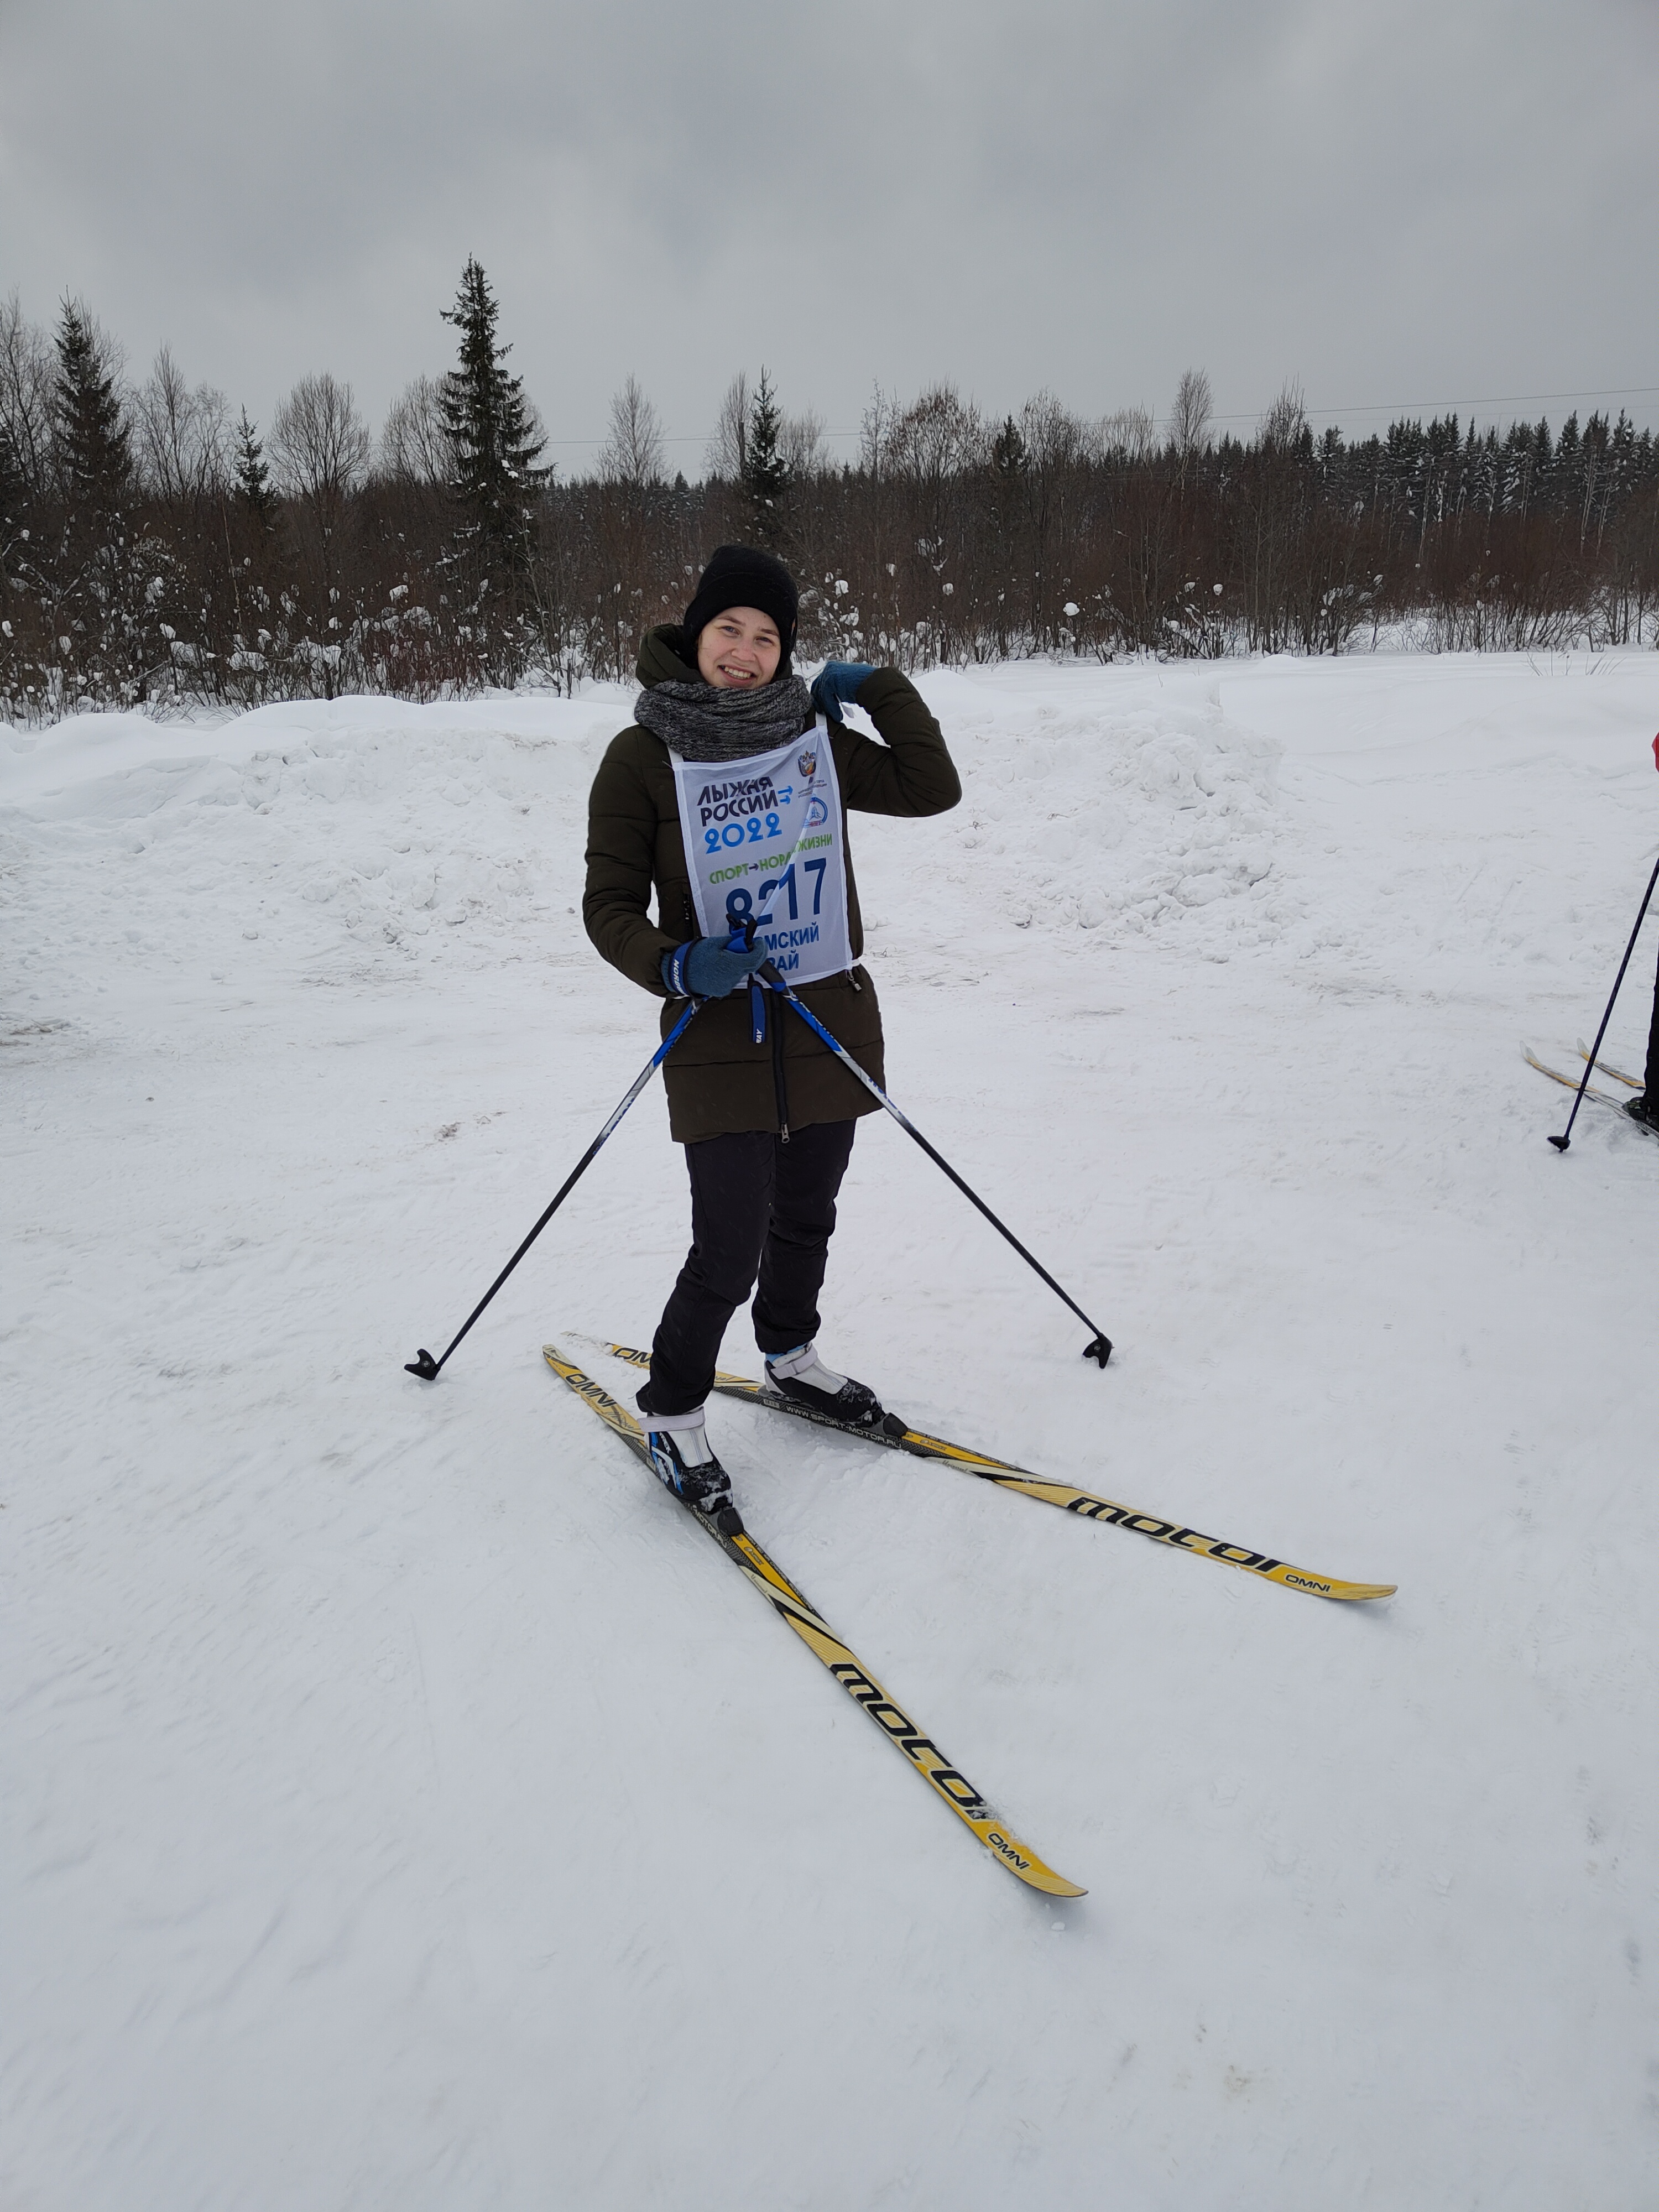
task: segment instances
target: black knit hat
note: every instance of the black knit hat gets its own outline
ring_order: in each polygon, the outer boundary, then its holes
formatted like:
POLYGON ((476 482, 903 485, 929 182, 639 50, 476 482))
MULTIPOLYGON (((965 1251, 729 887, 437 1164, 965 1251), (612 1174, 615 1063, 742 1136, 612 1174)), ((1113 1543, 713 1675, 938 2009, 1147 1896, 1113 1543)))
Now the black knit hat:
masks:
POLYGON ((786 673, 796 633, 798 599, 796 585, 781 561, 762 550, 738 544, 717 547, 704 571, 683 621, 687 659, 695 665, 698 635, 707 623, 732 607, 750 606, 769 617, 777 627, 782 647, 779 674, 786 673))

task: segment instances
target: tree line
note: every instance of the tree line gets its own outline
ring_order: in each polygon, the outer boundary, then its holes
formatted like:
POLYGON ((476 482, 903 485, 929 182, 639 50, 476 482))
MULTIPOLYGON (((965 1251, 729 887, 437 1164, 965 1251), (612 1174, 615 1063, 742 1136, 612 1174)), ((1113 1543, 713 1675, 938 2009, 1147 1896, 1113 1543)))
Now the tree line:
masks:
POLYGON ((1360 441, 1310 427, 1298 392, 1288 386, 1248 438, 1217 434, 1207 378, 1188 371, 1164 425, 1136 409, 1091 422, 1040 392, 1013 414, 990 419, 946 383, 906 404, 874 395, 852 461, 833 459, 812 413, 787 414, 768 374, 736 376, 724 399, 698 482, 668 471, 658 415, 634 377, 612 400, 609 436, 591 472, 561 477, 500 332, 498 302, 475 259, 444 314, 457 333, 455 368, 410 384, 373 435, 348 385, 325 373, 301 378, 263 428, 211 387, 191 386, 166 348, 142 383, 125 379, 118 348, 79 301, 66 301, 51 332, 28 324, 15 297, 0 309, 0 718, 37 722, 82 706, 233 704, 374 690, 420 699, 491 686, 629 677, 641 632, 678 614, 714 544, 744 537, 781 552, 802 580, 801 655, 884 659, 907 668, 1032 654, 1217 656, 1245 652, 1332 653, 1402 630, 1431 647, 1522 648, 1647 641, 1659 623, 1659 450, 1624 414, 1492 428, 1402 420, 1360 441))

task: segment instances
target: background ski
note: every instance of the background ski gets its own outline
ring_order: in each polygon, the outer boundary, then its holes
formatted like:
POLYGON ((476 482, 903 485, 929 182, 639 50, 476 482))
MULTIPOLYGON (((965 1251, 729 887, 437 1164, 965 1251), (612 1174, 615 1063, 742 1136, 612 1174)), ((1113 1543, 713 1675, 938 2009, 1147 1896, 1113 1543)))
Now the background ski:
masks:
MULTIPOLYGON (((1049 1895, 1075 1899, 1087 1893, 1045 1864, 1010 1828, 865 1668, 854 1653, 745 1530, 734 1537, 724 1536, 708 1519, 687 1506, 690 1517, 738 1567, 841 1685, 991 1854, 1026 1886, 1049 1895)), ((543 1346, 546 1363, 630 1449, 659 1483, 639 1421, 554 1345, 543 1346)))
MULTIPOLYGON (((1549 1066, 1536 1057, 1530 1047, 1522 1045, 1523 1054, 1528 1065, 1565 1087, 1577 1092, 1582 1079, 1549 1066)), ((1624 1101, 1592 1085, 1586 1087, 1584 1096, 1611 1107, 1624 1115, 1624 1101)))
POLYGON ((1635 1091, 1640 1091, 1644 1089, 1644 1082, 1602 1060, 1594 1058, 1582 1039, 1578 1039, 1576 1046, 1580 1058, 1589 1062, 1595 1067, 1635 1091))
MULTIPOLYGON (((1335 1601, 1364 1601, 1395 1595, 1398 1586, 1364 1584, 1315 1574, 1281 1560, 1205 1534, 1190 1528, 1144 1512, 900 1425, 887 1433, 848 1425, 767 1390, 750 1378, 717 1371, 714 1384, 716 1391, 875 1443, 950 1465, 960 1471, 1091 1520, 1104 1521, 1194 1555, 1211 1558, 1285 1587, 1335 1601)), ((649 1353, 612 1343, 605 1347, 612 1355, 637 1367, 649 1368, 649 1353)))

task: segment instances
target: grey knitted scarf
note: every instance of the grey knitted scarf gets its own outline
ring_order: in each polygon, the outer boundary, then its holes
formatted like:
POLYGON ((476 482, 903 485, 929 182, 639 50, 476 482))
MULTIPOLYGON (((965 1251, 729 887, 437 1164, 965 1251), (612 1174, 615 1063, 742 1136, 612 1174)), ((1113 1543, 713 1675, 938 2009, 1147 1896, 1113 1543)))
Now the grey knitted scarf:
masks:
POLYGON ((804 679, 793 676, 752 690, 719 688, 702 682, 664 681, 641 693, 635 708, 636 723, 658 735, 672 751, 693 762, 727 762, 775 750, 811 727, 815 716, 810 690, 804 679))

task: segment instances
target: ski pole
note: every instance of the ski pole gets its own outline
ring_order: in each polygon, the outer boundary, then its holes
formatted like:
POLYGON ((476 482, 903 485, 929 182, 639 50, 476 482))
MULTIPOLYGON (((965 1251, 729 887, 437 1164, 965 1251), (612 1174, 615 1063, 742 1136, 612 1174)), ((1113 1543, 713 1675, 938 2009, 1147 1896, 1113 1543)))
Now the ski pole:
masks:
POLYGON ((705 1001, 692 998, 668 1036, 647 1063, 576 1165, 439 1359, 434 1360, 429 1351, 422 1347, 415 1362, 404 1363, 405 1370, 427 1381, 436 1379, 441 1369, 499 1291, 609 1138, 705 1001))
POLYGON ((784 996, 821 1040, 1073 1312, 1095 1334, 1081 1355, 1105 1367, 1112 1349, 1112 1342, 945 1159, 806 1006, 769 961, 760 972, 768 983, 784 996))
POLYGON ((1656 860, 1611 994, 1568 1119, 1565 1131, 1560 1135, 1551 1134, 1547 1141, 1563 1154, 1569 1147, 1572 1127, 1601 1047, 1620 988, 1659 876, 1659 860, 1656 860))

